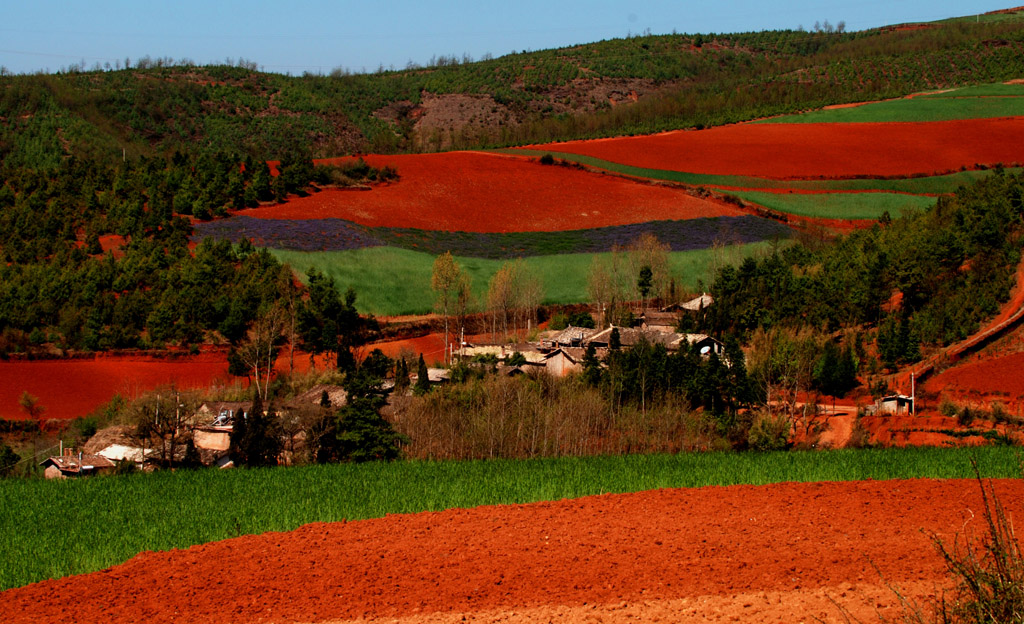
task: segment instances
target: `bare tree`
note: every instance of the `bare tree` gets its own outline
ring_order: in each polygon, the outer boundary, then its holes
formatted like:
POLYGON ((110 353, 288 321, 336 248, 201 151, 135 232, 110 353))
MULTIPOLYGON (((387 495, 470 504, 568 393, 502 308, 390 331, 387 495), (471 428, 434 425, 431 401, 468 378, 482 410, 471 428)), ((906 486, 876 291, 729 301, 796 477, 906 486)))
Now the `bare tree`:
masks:
POLYGON ((521 321, 524 325, 535 317, 536 311, 542 300, 544 292, 540 278, 531 271, 521 258, 511 262, 506 262, 491 279, 487 297, 487 306, 492 316, 492 335, 499 325, 506 339, 509 334, 510 324, 513 333, 519 328, 521 321))
POLYGON ((133 403, 131 417, 135 426, 134 438, 145 448, 154 448, 159 455, 160 462, 167 468, 172 467, 177 458, 178 449, 192 437, 193 429, 191 420, 196 408, 197 400, 190 394, 184 394, 171 387, 162 389, 141 398, 133 403))
POLYGON ((238 350, 239 358, 252 373, 252 380, 261 399, 268 400, 268 390, 274 362, 276 360, 278 343, 286 326, 287 317, 285 304, 278 302, 262 312, 253 322, 245 341, 238 350))
POLYGON ((449 250, 436 258, 433 265, 431 280, 431 288, 435 294, 435 309, 441 312, 444 320, 444 343, 445 347, 444 362, 448 364, 448 351, 450 343, 449 336, 449 310, 459 298, 459 290, 462 283, 462 273, 460 268, 449 250))

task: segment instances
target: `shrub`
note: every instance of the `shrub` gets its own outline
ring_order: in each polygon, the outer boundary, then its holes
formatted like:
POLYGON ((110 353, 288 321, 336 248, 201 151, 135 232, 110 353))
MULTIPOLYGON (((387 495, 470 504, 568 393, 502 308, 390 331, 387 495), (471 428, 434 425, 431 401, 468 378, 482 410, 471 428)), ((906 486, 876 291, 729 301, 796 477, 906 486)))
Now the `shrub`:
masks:
POLYGON ((958 409, 957 405, 948 399, 944 397, 939 406, 939 412, 944 416, 949 417, 953 417, 957 416, 958 409))
POLYGON ((791 427, 789 420, 785 415, 775 415, 765 412, 759 414, 755 417, 748 434, 748 444, 751 449, 761 451, 786 450, 790 444, 789 436, 791 427))
POLYGON ((986 533, 979 546, 970 534, 949 547, 934 534, 931 539, 944 560, 949 572, 957 581, 953 602, 949 603, 944 599, 937 605, 935 620, 941 622, 993 623, 1024 621, 1024 556, 1012 525, 1001 502, 990 484, 986 489, 975 460, 971 460, 981 492, 986 533))
POLYGON ((552 316, 547 327, 552 330, 563 330, 570 324, 568 318, 564 313, 558 312, 552 316))
POLYGON ((963 426, 968 427, 973 423, 978 414, 969 406, 965 406, 961 407, 957 414, 958 423, 963 426))

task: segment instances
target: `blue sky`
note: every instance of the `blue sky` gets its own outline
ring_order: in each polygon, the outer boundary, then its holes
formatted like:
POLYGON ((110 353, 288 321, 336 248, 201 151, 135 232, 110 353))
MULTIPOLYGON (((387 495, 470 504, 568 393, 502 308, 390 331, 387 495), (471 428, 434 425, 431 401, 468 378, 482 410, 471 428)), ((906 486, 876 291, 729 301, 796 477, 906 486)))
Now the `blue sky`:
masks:
POLYGON ((436 55, 500 56, 513 51, 544 49, 644 33, 684 33, 737 32, 813 26, 816 21, 845 22, 849 31, 897 23, 934 20, 1010 7, 1015 0, 832 0, 719 0, 585 1, 521 0, 497 3, 448 0, 332 2, 325 0, 295 1, 181 0, 170 2, 138 0, 24 0, 7 3, 0 27, 0 65, 12 72, 56 71, 73 64, 112 65, 144 56, 186 58, 201 64, 244 58, 268 71, 297 74, 307 71, 327 73, 338 66, 356 71, 405 66, 410 61, 425 64, 436 55))

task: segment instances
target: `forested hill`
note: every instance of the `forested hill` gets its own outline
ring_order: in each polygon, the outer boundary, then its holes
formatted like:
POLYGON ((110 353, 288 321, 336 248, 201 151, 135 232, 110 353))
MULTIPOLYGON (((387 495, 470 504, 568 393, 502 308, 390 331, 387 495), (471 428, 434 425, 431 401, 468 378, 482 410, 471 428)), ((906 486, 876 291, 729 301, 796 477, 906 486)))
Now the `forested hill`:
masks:
POLYGON ((827 24, 817 29, 728 34, 639 36, 476 61, 445 56, 433 58, 428 66, 354 74, 344 71, 296 77, 260 72, 254 63, 201 67, 168 59, 140 59, 110 68, 70 67, 54 75, 0 75, 0 161, 8 167, 55 168, 63 157, 117 159, 197 151, 234 152, 260 159, 276 159, 291 155, 333 156, 351 152, 394 152, 494 146, 713 125, 838 103, 893 97, 924 90, 1024 77, 1024 12, 1011 12, 857 32, 827 24))

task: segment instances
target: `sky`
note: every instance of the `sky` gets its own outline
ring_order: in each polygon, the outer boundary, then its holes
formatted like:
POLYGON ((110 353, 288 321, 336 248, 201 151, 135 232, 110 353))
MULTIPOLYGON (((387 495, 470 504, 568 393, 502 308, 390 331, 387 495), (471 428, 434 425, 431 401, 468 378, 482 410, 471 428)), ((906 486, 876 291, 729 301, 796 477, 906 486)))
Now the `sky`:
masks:
POLYGON ((803 27, 810 30, 817 21, 845 22, 847 30, 861 30, 885 25, 969 15, 1010 7, 1020 0, 848 0, 632 0, 513 0, 500 3, 458 0, 363 0, 359 2, 319 0, 175 0, 32 0, 7 3, 0 27, 0 66, 12 73, 54 72, 70 66, 123 66, 127 58, 134 64, 140 57, 186 59, 202 65, 244 59, 267 71, 293 74, 328 73, 339 67, 356 72, 405 67, 410 62, 426 66, 433 56, 500 56, 515 51, 546 49, 641 34, 741 32, 803 27))

